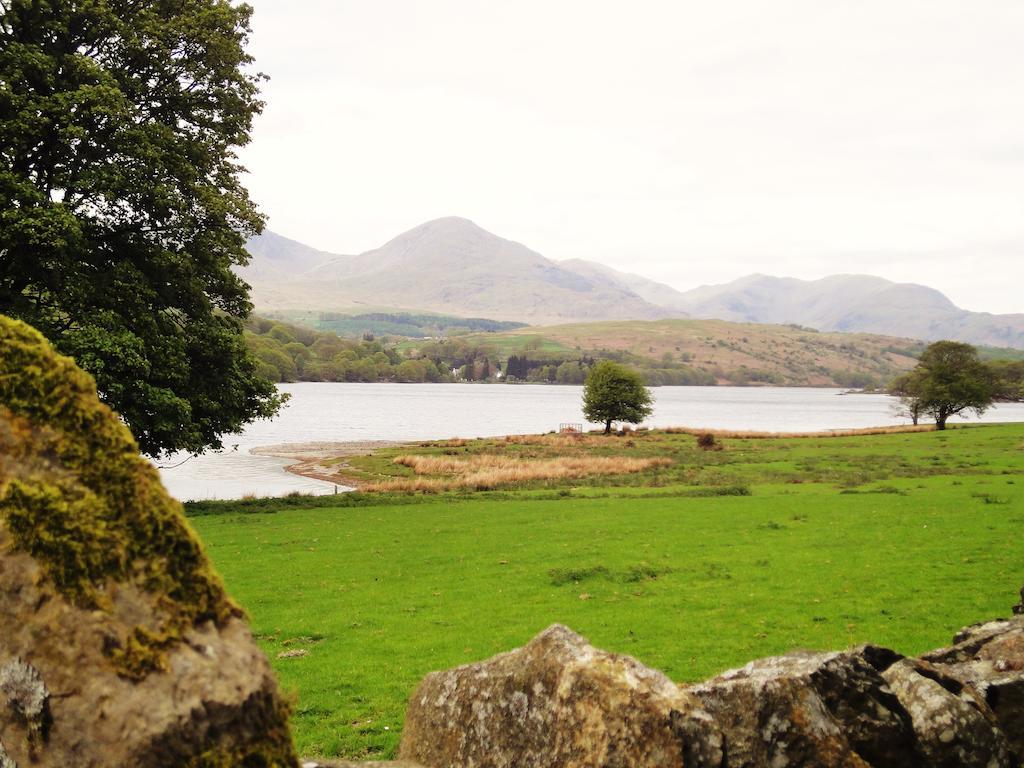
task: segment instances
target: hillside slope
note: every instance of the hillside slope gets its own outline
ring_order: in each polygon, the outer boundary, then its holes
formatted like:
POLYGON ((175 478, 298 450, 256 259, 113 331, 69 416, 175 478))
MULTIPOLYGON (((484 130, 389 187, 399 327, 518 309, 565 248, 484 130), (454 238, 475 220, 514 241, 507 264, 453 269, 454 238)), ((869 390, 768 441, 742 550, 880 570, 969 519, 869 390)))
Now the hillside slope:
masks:
POLYGON ((867 275, 835 275, 813 281, 758 275, 751 275, 726 284, 700 287, 682 294, 683 299, 674 305, 697 317, 761 323, 793 323, 830 331, 851 331, 896 335, 926 340, 951 339, 986 345, 1024 348, 1024 314, 998 315, 961 310, 941 292, 921 285, 895 282, 867 275))
POLYGON ((922 346, 913 340, 872 334, 823 333, 793 326, 737 323, 715 320, 670 319, 650 322, 634 321, 572 324, 528 328, 476 337, 504 354, 521 354, 530 348, 621 359, 643 370, 671 369, 683 366, 709 375, 719 383, 858 387, 884 384, 898 374, 913 367, 922 346))
POLYGON ((687 315, 685 308, 687 302, 685 294, 667 285, 633 273, 624 273, 602 264, 581 259, 571 259, 559 262, 560 266, 587 277, 598 276, 612 281, 623 289, 634 293, 650 303, 671 311, 675 315, 687 315))

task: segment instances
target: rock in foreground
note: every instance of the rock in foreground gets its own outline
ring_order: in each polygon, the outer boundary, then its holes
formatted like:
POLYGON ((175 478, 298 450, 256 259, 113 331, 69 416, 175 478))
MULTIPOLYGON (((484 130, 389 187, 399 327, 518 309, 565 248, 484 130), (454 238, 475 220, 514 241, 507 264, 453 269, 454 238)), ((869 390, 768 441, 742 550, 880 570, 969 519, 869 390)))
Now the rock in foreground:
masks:
POLYGON ((522 768, 603 766, 625 768, 720 765, 723 757, 714 726, 694 698, 664 676, 628 657, 599 651, 565 627, 555 624, 522 648, 479 663, 428 676, 410 698, 399 755, 427 766, 471 768, 494 766, 522 768))
POLYGON ((1021 671, 1024 667, 1024 617, 968 628, 951 648, 909 660, 888 649, 868 645, 839 653, 797 653, 755 661, 693 687, 680 687, 631 658, 601 652, 564 626, 554 625, 524 647, 480 663, 428 675, 411 698, 399 753, 429 768, 562 768, 651 766, 717 768, 805 767, 1016 768, 1024 757, 1024 702, 1021 671))
POLYGON ((127 428, 97 398, 93 381, 28 326, 0 317, 0 764, 5 768, 133 766, 262 767, 297 765, 287 724, 287 713, 266 660, 255 645, 240 610, 229 600, 175 501, 167 496, 152 465, 140 456, 127 428))
POLYGON ((1024 765, 1024 616, 1019 615, 1009 620, 997 620, 965 628, 954 639, 954 645, 925 654, 922 661, 933 665, 942 671, 958 685, 965 687, 971 696, 985 703, 1020 761, 1024 765))
POLYGON ((869 646, 843 653, 798 653, 754 661, 740 669, 732 670, 690 689, 724 731, 729 766, 799 765, 804 766, 873 765, 914 766, 915 762, 914 738, 910 719, 876 668, 874 663, 889 664, 898 656, 886 650, 869 646))

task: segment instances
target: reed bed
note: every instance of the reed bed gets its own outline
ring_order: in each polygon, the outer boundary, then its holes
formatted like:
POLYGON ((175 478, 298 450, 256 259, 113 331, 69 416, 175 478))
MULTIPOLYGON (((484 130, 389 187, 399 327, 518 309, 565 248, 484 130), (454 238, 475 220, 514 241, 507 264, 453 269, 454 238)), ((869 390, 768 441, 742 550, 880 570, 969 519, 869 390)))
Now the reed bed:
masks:
POLYGON ((430 441, 423 441, 419 443, 419 447, 431 447, 454 448, 466 446, 470 441, 463 438, 454 437, 449 439, 430 441))
POLYGON ((794 438, 846 437, 908 433, 929 432, 935 430, 935 425, 903 425, 850 429, 800 432, 778 432, 731 430, 685 427, 670 427, 657 430, 659 432, 670 434, 685 434, 697 436, 709 434, 717 438, 750 439, 794 438))
POLYGON ((670 465, 672 461, 666 458, 600 457, 566 457, 530 461, 509 457, 486 455, 462 459, 434 456, 405 455, 394 458, 394 463, 412 468, 418 477, 389 480, 364 486, 362 490, 374 491, 427 492, 464 489, 471 490, 485 490, 543 480, 580 478, 588 476, 629 474, 670 465), (423 477, 423 475, 442 475, 442 477, 423 477))
POLYGON ((504 443, 515 445, 539 445, 564 448, 570 447, 607 446, 609 437, 602 434, 590 434, 567 432, 560 433, 512 435, 504 437, 504 443))

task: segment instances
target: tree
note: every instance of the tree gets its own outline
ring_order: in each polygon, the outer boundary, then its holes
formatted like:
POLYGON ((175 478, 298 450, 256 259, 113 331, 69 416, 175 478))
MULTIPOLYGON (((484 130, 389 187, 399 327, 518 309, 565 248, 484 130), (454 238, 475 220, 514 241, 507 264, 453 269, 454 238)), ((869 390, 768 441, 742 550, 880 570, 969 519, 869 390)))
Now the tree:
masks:
POLYGON ((996 389, 995 398, 1004 401, 1018 402, 1024 400, 1024 360, 993 360, 987 364, 994 378, 996 389))
POLYGON ((920 387, 917 372, 908 372, 898 377, 891 382, 888 389, 889 393, 899 399, 893 406, 896 417, 910 418, 914 426, 918 425, 922 412, 922 404, 916 393, 920 387))
POLYGON ((948 418, 954 415, 973 411, 980 416, 991 404, 995 395, 995 385, 991 370, 980 360, 976 349, 968 344, 952 341, 941 341, 930 344, 922 353, 917 365, 910 373, 897 379, 889 390, 899 394, 911 414, 927 414, 935 419, 937 430, 945 429, 948 418))
POLYGON ((588 420, 605 423, 605 434, 610 434, 612 421, 623 421, 636 424, 640 422, 652 413, 652 399, 639 374, 619 364, 609 361, 600 361, 592 367, 586 378, 583 395, 583 413, 588 420))
POLYGON ((261 230, 264 222, 241 183, 235 148, 248 144, 253 116, 262 108, 246 45, 251 7, 218 0, 112 0, 92 3, 49 0, 0 0, 0 312, 28 321, 95 377, 101 397, 126 419, 143 451, 154 456, 177 449, 199 452, 255 418, 272 416, 283 400, 260 374, 242 336, 242 321, 251 310, 247 286, 230 269, 246 262, 245 239, 261 230))

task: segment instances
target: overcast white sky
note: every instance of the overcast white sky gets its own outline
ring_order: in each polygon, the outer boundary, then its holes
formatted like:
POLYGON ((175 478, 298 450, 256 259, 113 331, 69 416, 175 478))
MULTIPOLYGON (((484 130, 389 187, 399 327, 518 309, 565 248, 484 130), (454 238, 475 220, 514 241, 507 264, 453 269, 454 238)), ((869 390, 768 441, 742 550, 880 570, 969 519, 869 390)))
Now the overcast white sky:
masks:
POLYGON ((428 219, 461 215, 554 259, 587 258, 687 289, 756 272, 810 278, 841 272, 863 272, 937 287, 966 309, 1024 313, 1024 3, 1020 0, 618 0, 250 0, 255 9, 252 51, 271 80, 265 86, 266 109, 242 158, 251 171, 247 185, 270 218, 270 229, 324 250, 345 253, 365 251, 428 219))

